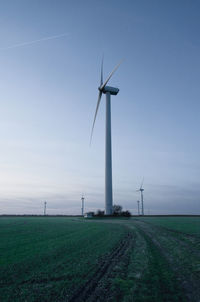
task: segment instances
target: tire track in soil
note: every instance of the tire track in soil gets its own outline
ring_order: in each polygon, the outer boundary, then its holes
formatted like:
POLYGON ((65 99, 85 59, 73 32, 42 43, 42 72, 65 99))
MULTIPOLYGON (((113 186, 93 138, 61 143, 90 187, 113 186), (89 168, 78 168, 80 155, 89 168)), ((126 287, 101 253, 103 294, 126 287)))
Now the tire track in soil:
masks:
POLYGON ((153 225, 152 224, 150 228, 150 224, 143 221, 136 221, 135 224, 139 231, 147 235, 154 245, 159 249, 161 253, 165 258, 176 275, 182 288, 184 291, 188 301, 196 302, 200 302, 200 279, 196 275, 192 275, 192 270, 190 265, 177 258, 172 257, 170 253, 170 249, 168 250, 162 243, 161 238, 161 234, 159 234, 159 230, 166 239, 175 243, 178 243, 179 247, 179 253, 184 253, 183 248, 191 254, 191 247, 186 245, 182 240, 175 238, 173 232, 169 231, 165 228, 153 225))
POLYGON ((168 227, 159 225, 153 224, 151 222, 143 220, 144 219, 140 219, 140 221, 144 222, 146 224, 150 225, 152 228, 153 226, 156 227, 158 229, 167 231, 173 234, 174 232, 174 234, 178 234, 187 237, 185 238, 194 239, 198 242, 196 243, 200 243, 200 235, 196 234, 191 234, 181 231, 169 228, 168 227))
POLYGON ((173 236, 173 240, 179 243, 180 245, 180 247, 182 247, 188 250, 190 253, 198 258, 200 258, 200 237, 192 234, 188 234, 180 231, 170 229, 166 227, 155 225, 153 225, 149 222, 142 220, 141 220, 144 224, 148 224, 149 225, 156 230, 158 230, 161 232, 165 232, 168 236, 170 233, 171 239, 173 236), (177 236, 178 234, 178 238, 177 236))
POLYGON ((112 273, 115 266, 121 262, 123 261, 124 256, 131 245, 133 243, 134 237, 132 232, 129 232, 120 242, 118 246, 108 255, 103 259, 100 262, 97 269, 91 278, 81 287, 77 290, 74 294, 67 302, 84 302, 88 301, 92 302, 94 301, 98 301, 99 295, 98 289, 98 285, 102 283, 103 285, 108 280, 112 273))

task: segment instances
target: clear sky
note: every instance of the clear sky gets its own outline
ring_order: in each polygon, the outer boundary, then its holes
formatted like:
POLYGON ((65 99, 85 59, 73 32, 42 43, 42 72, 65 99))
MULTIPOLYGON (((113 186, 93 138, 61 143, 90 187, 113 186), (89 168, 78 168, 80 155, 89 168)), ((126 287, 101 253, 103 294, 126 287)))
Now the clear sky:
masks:
POLYGON ((86 201, 86 210, 104 209, 104 179, 105 97, 103 96, 94 131, 92 146, 88 146, 97 101, 101 59, 104 52, 104 79, 121 59, 125 60, 111 80, 109 84, 121 90, 116 97, 112 97, 113 190, 115 204, 119 204, 137 214, 138 188, 144 175, 144 192, 145 212, 152 214, 200 214, 200 150, 199 127, 200 97, 200 2, 196 0, 132 0, 127 1, 111 0, 72 1, 64 0, 0 0, 0 185, 0 214, 39 214, 43 212, 43 202, 47 200, 47 213, 52 214, 81 214, 81 194, 84 193, 86 201))

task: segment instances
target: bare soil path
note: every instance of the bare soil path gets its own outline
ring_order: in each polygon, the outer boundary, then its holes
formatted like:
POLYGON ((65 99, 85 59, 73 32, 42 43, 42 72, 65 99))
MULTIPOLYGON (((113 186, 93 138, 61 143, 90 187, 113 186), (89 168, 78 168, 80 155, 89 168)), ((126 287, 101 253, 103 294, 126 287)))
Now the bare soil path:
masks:
POLYGON ((200 301, 199 266, 200 262, 198 246, 198 238, 177 232, 172 232, 169 230, 148 224, 140 220, 120 220, 109 219, 105 220, 100 220, 99 223, 117 223, 127 227, 127 236, 120 242, 118 246, 112 253, 101 259, 93 277, 82 287, 74 293, 69 302, 102 302, 100 301, 109 302, 147 302, 174 302, 172 301, 182 302, 187 301, 196 302, 200 301))
POLYGON ((133 232, 128 232, 126 236, 120 241, 118 246, 107 256, 99 260, 99 264, 92 278, 82 287, 77 290, 74 294, 69 301, 70 302, 96 301, 108 301, 109 289, 109 278, 113 273, 115 268, 119 263, 126 262, 127 258, 127 254, 129 253, 130 248, 133 248, 134 240, 133 232))
POLYGON ((200 260, 199 241, 199 237, 193 236, 179 232, 173 231, 166 228, 161 227, 150 224, 140 220, 133 221, 137 228, 143 236, 147 236, 152 243, 159 249, 161 253, 169 264, 169 266, 174 273, 179 283, 185 294, 187 301, 192 301, 196 302, 200 301, 200 260))

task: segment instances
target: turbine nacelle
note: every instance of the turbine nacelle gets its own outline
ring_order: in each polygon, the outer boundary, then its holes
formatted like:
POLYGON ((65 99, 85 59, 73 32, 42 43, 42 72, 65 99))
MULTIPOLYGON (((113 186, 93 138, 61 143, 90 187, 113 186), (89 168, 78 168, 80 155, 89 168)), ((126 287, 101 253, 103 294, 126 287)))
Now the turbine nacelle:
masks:
POLYGON ((138 191, 143 192, 144 191, 143 187, 144 177, 143 177, 141 185, 139 189, 135 191, 140 192, 138 191))
POLYGON ((104 86, 102 90, 101 87, 97 88, 100 89, 98 90, 105 94, 108 92, 112 95, 117 95, 119 91, 119 89, 114 87, 108 86, 104 86))
POLYGON ((101 71, 100 86, 98 87, 99 93, 96 108, 94 119, 93 123, 92 128, 90 139, 90 144, 91 144, 93 132, 95 123, 98 110, 101 100, 101 99, 103 92, 105 95, 108 91, 111 95, 117 95, 119 91, 119 89, 114 87, 106 86, 108 82, 114 73, 118 68, 120 66, 121 62, 118 64, 110 74, 108 78, 107 78, 105 82, 103 80, 103 58, 102 60, 101 71))

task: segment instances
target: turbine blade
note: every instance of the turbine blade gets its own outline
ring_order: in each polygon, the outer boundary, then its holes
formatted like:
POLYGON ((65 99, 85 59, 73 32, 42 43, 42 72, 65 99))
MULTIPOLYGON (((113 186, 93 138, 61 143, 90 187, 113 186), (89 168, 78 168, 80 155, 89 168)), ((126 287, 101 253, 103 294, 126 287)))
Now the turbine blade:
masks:
POLYGON ((121 61, 113 70, 109 76, 104 83, 104 84, 101 85, 100 90, 104 90, 103 89, 106 85, 114 73, 118 68, 121 64, 123 62, 121 61))
POLYGON ((90 144, 91 146, 92 137, 95 123, 98 110, 101 99, 102 93, 102 91, 99 91, 99 93, 96 109, 94 119, 91 133, 90 140, 90 144))
POLYGON ((104 59, 104 55, 102 58, 101 71, 101 75, 100 86, 102 86, 103 82, 103 67, 104 59))
POLYGON ((142 182, 140 188, 141 190, 143 185, 144 179, 144 178, 143 176, 142 182))

